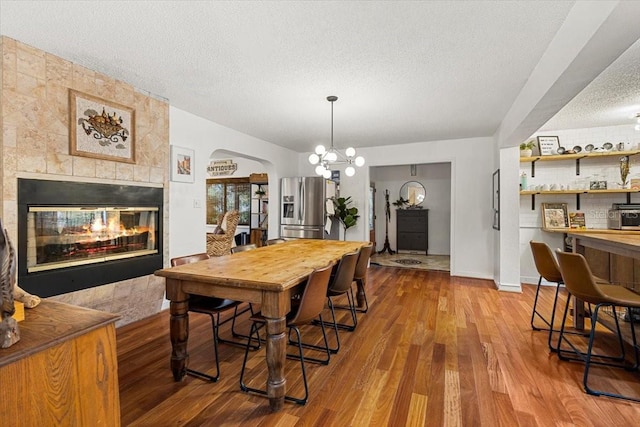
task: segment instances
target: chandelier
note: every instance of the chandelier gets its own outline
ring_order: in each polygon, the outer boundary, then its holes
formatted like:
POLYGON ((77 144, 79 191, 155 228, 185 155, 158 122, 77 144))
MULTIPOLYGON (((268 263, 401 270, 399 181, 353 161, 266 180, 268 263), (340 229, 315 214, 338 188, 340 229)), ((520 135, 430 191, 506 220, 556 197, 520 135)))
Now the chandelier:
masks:
POLYGON ((334 147, 333 136, 333 103, 339 98, 336 96, 328 96, 327 99, 331 104, 331 145, 328 150, 322 145, 318 145, 315 149, 315 153, 311 154, 308 159, 311 164, 316 165, 315 172, 328 180, 331 176, 331 167, 338 164, 346 164, 345 174, 350 177, 355 174, 354 164, 359 167, 364 166, 365 160, 362 156, 355 156, 356 152, 354 148, 350 147, 346 149, 344 154, 334 147))

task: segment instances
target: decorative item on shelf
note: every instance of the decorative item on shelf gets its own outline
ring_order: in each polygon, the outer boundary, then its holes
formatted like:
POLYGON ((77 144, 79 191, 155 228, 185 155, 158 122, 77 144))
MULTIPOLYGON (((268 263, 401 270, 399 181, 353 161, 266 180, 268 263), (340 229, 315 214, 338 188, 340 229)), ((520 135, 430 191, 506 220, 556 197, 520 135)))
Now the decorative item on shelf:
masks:
POLYGON ((620 163, 619 167, 620 171, 621 183, 620 183, 623 189, 625 189, 629 188, 629 180, 628 182, 629 169, 630 165, 629 164, 629 158, 628 156, 624 156, 620 158, 620 163))
POLYGON ((263 189, 261 185, 258 185, 258 189, 256 190, 254 194, 259 198, 265 195, 266 193, 267 192, 263 189))
POLYGON ((346 149, 344 154, 334 147, 333 134, 333 104, 339 98, 336 96, 328 96, 327 99, 331 104, 331 144, 328 150, 322 145, 318 145, 315 149, 315 152, 310 155, 308 159, 311 164, 316 165, 315 172, 327 179, 330 179, 332 175, 331 166, 339 164, 346 164, 345 173, 349 177, 355 174, 354 164, 359 167, 364 166, 365 160, 362 156, 356 156, 356 152, 354 148, 350 147, 346 149))
POLYGON ((356 225, 357 221, 359 217, 357 208, 349 206, 352 202, 352 201, 350 196, 345 198, 343 197, 333 197, 332 199, 334 206, 334 217, 342 224, 344 231, 345 235, 344 236, 346 241, 346 230, 356 225))
POLYGON ((551 155, 555 154, 556 152, 559 153, 560 144, 559 143, 559 136, 537 136, 538 145, 539 149, 542 156, 551 155))
POLYGON ((519 147, 520 149, 520 157, 530 157, 532 156, 533 148, 535 147, 535 143, 534 140, 529 140, 529 141, 521 143, 519 147))
POLYGON ((409 204, 409 200, 403 199, 402 195, 399 199, 392 203, 395 206, 399 209, 403 209, 405 205, 407 205, 409 204))
POLYGON ((541 209, 542 217, 542 222, 543 228, 549 228, 547 229, 558 228, 567 228, 569 225, 568 221, 567 208, 567 203, 542 203, 541 209))
POLYGON ((569 212, 569 227, 573 229, 586 229, 586 223, 585 214, 582 212, 569 212))

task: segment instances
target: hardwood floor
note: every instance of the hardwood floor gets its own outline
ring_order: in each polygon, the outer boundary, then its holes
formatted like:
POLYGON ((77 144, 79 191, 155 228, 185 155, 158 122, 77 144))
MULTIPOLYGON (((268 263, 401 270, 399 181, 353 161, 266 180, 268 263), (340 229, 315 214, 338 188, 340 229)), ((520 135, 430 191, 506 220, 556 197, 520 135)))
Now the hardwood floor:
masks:
MULTIPOLYGON (((327 366, 307 364, 310 397, 306 407, 286 402, 283 411, 271 414, 266 398, 240 392, 238 380, 244 349, 220 343, 221 379, 216 383, 208 383, 190 376, 180 383, 174 383, 169 367, 168 312, 117 329, 117 339, 122 424, 126 426, 207 426, 241 425, 262 426, 405 426, 604 426, 637 425, 640 414, 640 403, 586 395, 582 389, 582 363, 561 361, 547 349, 547 332, 532 332, 529 321, 535 286, 524 285, 522 294, 498 292, 490 281, 450 277, 447 273, 384 267, 370 267, 367 294, 370 306, 369 313, 360 315, 356 332, 340 332, 342 347, 327 366)), ((190 364, 197 368, 213 367, 211 328, 208 317, 191 314, 190 319, 190 364)), ((600 367, 592 370, 594 383, 640 396, 640 374, 600 367)), ((250 353, 247 374, 254 386, 263 387, 266 376, 264 348, 250 353)), ((288 392, 301 394, 302 390, 299 361, 287 360, 288 392)), ((302 329, 303 339, 321 339, 320 328, 311 326, 302 329)), ((549 287, 542 290, 542 307, 551 307, 554 289, 549 287)), ((222 335, 230 336, 228 323, 222 327, 222 335)), ((245 314, 239 327, 249 330, 245 314)))

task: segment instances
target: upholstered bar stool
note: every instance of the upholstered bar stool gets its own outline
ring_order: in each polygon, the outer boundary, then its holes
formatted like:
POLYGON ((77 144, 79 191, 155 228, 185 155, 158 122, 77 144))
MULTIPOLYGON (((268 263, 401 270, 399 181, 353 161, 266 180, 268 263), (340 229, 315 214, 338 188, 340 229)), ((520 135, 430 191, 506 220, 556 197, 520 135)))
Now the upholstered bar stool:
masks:
MULTIPOLYGON (((565 326, 569 308, 569 298, 565 306, 558 343, 558 356, 563 360, 579 360, 585 363, 583 378, 583 385, 587 394, 596 395, 601 395, 640 402, 640 397, 634 397, 606 391, 592 389, 588 384, 589 371, 592 364, 623 368, 629 370, 637 370, 640 365, 640 359, 633 320, 629 322, 634 356, 634 365, 629 365, 625 360, 625 347, 617 314, 616 307, 633 308, 640 308, 640 295, 622 286, 617 285, 597 283, 584 257, 580 254, 563 252, 558 249, 557 254, 560 269, 568 293, 596 307, 591 311, 591 325, 589 339, 586 352, 580 351, 565 335, 565 326), (616 328, 617 339, 620 346, 620 356, 612 356, 592 353, 595 339, 599 313, 602 307, 611 307, 616 328), (563 341, 569 345, 576 357, 569 357, 565 354, 571 351, 560 348, 563 341)), ((598 331, 597 335, 601 335, 604 331, 598 331)))
POLYGON ((530 245, 537 271, 540 275, 536 289, 536 293, 532 310, 530 323, 533 330, 540 331, 548 331, 548 348, 554 352, 558 349, 552 345, 553 333, 560 330, 554 329, 555 317, 559 290, 563 283, 563 279, 557 261, 548 245, 542 242, 538 242, 531 240, 530 245), (552 309, 550 315, 550 319, 547 319, 537 308, 541 284, 543 277, 546 281, 556 283, 555 294, 552 309), (547 327, 540 327, 535 324, 536 317, 540 319, 547 327))

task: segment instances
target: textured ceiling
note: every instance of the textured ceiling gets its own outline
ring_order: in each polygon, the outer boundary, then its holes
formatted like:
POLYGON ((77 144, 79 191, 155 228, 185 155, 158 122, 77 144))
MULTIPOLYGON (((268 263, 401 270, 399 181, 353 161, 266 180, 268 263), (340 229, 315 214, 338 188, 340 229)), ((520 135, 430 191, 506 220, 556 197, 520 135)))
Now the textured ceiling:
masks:
MULTIPOLYGON (((330 138, 330 105, 325 98, 331 94, 339 97, 334 110, 336 147, 369 146, 493 135, 512 103, 571 8, 574 2, 496 1, 474 2, 340 2, 80 1, 0 1, 0 33, 121 80, 167 100, 176 107, 269 142, 303 152, 330 138)), ((595 113, 584 113, 579 105, 555 122, 560 127, 577 117, 596 124, 595 113)), ((602 96, 613 83, 604 79, 595 95, 601 108, 608 107, 602 96)), ((636 89, 639 76, 636 64, 622 66, 618 74, 630 73, 636 89)))

